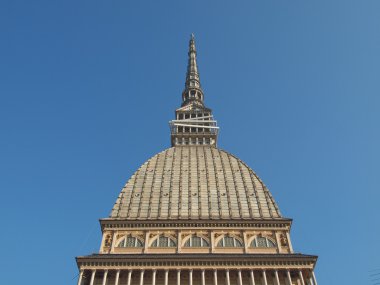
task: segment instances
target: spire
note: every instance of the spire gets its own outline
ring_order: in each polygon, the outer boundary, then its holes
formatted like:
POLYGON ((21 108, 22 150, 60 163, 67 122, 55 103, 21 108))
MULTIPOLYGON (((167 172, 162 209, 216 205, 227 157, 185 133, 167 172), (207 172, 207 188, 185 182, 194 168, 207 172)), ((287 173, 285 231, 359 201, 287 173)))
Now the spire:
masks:
POLYGON ((203 106, 203 92, 201 87, 197 64, 196 53, 195 39, 194 34, 191 34, 190 41, 189 40, 188 62, 185 85, 185 89, 182 94, 183 103, 182 106, 187 105, 194 102, 199 104, 203 106))
POLYGON ((217 125, 217 121, 213 119, 212 110, 204 106, 203 99, 204 99, 203 90, 201 89, 196 57, 196 51, 194 34, 192 34, 189 42, 188 61, 185 88, 182 94, 182 106, 175 111, 175 119, 170 121, 169 123, 171 131, 171 145, 174 146, 199 145, 205 145, 216 146, 217 142, 219 128, 217 125))

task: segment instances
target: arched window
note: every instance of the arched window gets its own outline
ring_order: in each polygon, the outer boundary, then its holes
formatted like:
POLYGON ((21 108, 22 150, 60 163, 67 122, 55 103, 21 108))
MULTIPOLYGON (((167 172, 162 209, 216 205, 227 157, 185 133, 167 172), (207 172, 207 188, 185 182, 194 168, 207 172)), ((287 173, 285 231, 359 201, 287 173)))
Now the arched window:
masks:
POLYGON ((154 247, 176 247, 176 242, 172 239, 169 237, 162 235, 158 236, 153 242, 151 246, 154 247))
POLYGON ((217 247, 242 247, 242 245, 241 241, 233 237, 229 236, 223 236, 223 238, 218 242, 217 247))
POLYGON ((129 236, 124 237, 119 243, 117 247, 131 248, 136 247, 143 247, 143 242, 139 239, 131 235, 127 235, 129 236))
POLYGON ((272 248, 276 246, 274 242, 266 237, 258 236, 254 238, 251 243, 251 247, 260 248, 272 248))
POLYGON ((195 235, 193 235, 185 242, 184 247, 209 247, 209 243, 203 238, 195 235))

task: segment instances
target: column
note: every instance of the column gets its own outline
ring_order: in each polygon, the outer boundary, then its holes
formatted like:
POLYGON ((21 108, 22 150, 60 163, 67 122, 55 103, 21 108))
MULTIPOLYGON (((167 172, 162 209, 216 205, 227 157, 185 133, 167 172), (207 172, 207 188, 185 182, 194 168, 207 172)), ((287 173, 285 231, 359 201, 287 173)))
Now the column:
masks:
POLYGON ((214 274, 214 285, 218 285, 217 276, 217 271, 215 268, 213 272, 214 274))
POLYGON ((304 279, 302 274, 302 270, 299 270, 299 275, 301 283, 301 285, 305 285, 304 279))
POLYGON ((230 282, 229 269, 226 269, 226 273, 225 271, 226 275, 226 285, 230 285, 230 282))
POLYGON ((130 285, 131 283, 132 270, 129 270, 128 273, 128 278, 127 285, 130 285))
POLYGON ((267 283, 266 272, 264 269, 262 272, 263 275, 264 285, 269 285, 267 283))
POLYGON ((108 274, 108 270, 105 270, 104 274, 103 279, 102 285, 106 285, 107 276, 108 274))
POLYGON ((117 238, 116 240, 117 234, 115 230, 112 234, 112 239, 110 252, 114 252, 115 246, 116 248, 116 244, 117 238))
POLYGON ((244 248, 244 253, 247 253, 248 251, 249 243, 248 245, 248 240, 246 232, 243 232, 244 248))
POLYGON ((118 285, 119 283, 120 270, 117 270, 116 272, 115 281, 115 285, 118 285))
POLYGON ((202 285, 205 285, 205 271, 203 268, 201 272, 202 285))
POLYGON ((276 269, 275 272, 276 285, 280 285, 279 276, 278 277, 278 272, 276 269))
POLYGON ((238 285, 243 285, 242 282, 242 277, 241 270, 238 270, 238 285))
POLYGON ((317 281, 313 270, 312 273, 311 271, 312 277, 313 285, 317 285, 317 281))
POLYGON ((179 268, 177 271, 177 285, 180 285, 181 283, 181 271, 179 268))
POLYGON ((192 275, 193 271, 191 268, 189 271, 189 285, 193 285, 193 273, 192 275))
POLYGON ((182 234, 180 230, 178 230, 177 233, 177 252, 179 253, 181 252, 182 244, 182 234))
POLYGON ((77 285, 81 285, 83 276, 83 270, 80 270, 80 272, 77 285))
POLYGON ((96 270, 92 270, 91 278, 90 283, 90 285, 94 285, 94 280, 96 272, 96 270))
POLYGON ((148 250, 149 240, 150 233, 151 232, 147 231, 145 233, 144 249, 144 253, 146 253, 150 250, 148 250))
POLYGON ((255 279, 253 270, 250 270, 250 273, 251 285, 255 285, 255 279))
POLYGON ((290 238, 289 232, 287 232, 286 235, 288 242, 289 247, 291 254, 293 251, 293 249, 292 244, 290 238))
POLYGON ((152 276, 152 285, 155 285, 156 283, 156 271, 157 273, 156 269, 153 269, 152 276))
POLYGON ((165 285, 168 285, 168 274, 169 270, 166 269, 165 272, 165 285))
POLYGON ((143 285, 144 273, 144 269, 141 269, 140 272, 140 285, 143 285))
POLYGON ((214 253, 215 246, 214 245, 214 233, 211 231, 209 231, 211 242, 211 253, 214 253))
POLYGON ((289 284, 290 285, 292 285, 292 282, 290 272, 291 271, 287 270, 287 280, 289 284))

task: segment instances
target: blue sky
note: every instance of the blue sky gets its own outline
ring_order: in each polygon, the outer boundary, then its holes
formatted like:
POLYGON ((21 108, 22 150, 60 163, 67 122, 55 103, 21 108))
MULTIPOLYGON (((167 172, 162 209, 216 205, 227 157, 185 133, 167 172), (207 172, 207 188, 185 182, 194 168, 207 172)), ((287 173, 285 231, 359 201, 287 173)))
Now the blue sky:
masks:
POLYGON ((129 177, 147 158, 170 146, 168 122, 180 104, 185 75, 189 34, 194 31, 197 43, 199 68, 207 106, 212 108, 221 128, 219 146, 241 158, 253 168, 271 190, 284 216, 293 218, 292 241, 296 252, 319 255, 316 271, 319 284, 372 284, 369 270, 380 269, 379 185, 380 105, 380 1, 374 1, 312 1, 87 1, 37 1, 2 0, 0 4, 0 178, 2 229, 0 237, 2 284, 36 283, 41 284, 76 284, 77 270, 74 257, 98 251, 100 239, 99 218, 107 217, 120 190, 129 177))

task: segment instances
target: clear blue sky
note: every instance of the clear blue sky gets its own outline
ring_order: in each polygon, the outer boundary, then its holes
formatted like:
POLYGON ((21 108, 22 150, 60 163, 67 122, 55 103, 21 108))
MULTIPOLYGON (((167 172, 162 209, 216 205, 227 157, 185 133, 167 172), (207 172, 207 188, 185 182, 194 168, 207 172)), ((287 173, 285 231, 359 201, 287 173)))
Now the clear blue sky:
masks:
POLYGON ((99 218, 107 217, 120 190, 129 177, 146 159, 169 146, 169 122, 180 103, 185 75, 189 34, 194 31, 197 42, 199 67, 207 105, 212 108, 221 128, 219 146, 233 153, 249 164, 270 188, 284 216, 293 218, 292 241, 297 252, 319 255, 316 273, 320 284, 372 284, 369 271, 380 268, 379 178, 380 114, 380 1, 321 0, 317 1, 124 1, 118 0, 34 1, 2 0, 0 4, 0 178, 2 228, 0 236, 1 252, 1 284, 76 284, 77 270, 74 257, 98 251, 100 239, 99 218))

